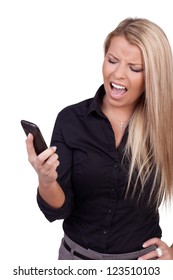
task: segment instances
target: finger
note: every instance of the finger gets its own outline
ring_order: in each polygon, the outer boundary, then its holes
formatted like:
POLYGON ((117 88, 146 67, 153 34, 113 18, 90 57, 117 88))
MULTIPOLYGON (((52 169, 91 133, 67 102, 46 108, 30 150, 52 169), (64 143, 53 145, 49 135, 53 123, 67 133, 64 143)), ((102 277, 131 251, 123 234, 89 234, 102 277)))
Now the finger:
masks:
POLYGON ((28 157, 32 156, 36 156, 36 154, 35 149, 33 144, 34 136, 30 133, 29 133, 25 142, 26 142, 26 146, 28 155, 28 157))
MULTIPOLYGON (((166 243, 161 240, 162 239, 157 238, 153 238, 151 239, 150 239, 145 242, 144 241, 143 247, 146 248, 152 245, 155 245, 162 250, 162 255, 164 251, 165 253, 165 250, 167 247, 166 243)), ((148 256, 150 260, 150 256, 152 258, 156 257, 157 259, 158 260, 163 259, 163 255, 161 256, 158 255, 157 249, 155 250, 154 251, 155 255, 156 256, 152 257, 151 256, 147 254, 144 256, 142 256, 138 259, 148 259, 148 256)))
POLYGON ((143 247, 146 248, 152 245, 157 245, 157 247, 159 247, 163 245, 164 244, 165 244, 161 239, 157 238, 154 238, 150 239, 143 243, 143 247))
POLYGON ((38 159, 42 162, 44 162, 54 154, 55 154, 57 148, 54 146, 52 147, 51 147, 47 149, 38 155, 38 159))
POLYGON ((37 165, 37 171, 39 175, 54 178, 56 179, 58 177, 57 168, 60 164, 61 163, 57 160, 58 159, 54 160, 55 156, 54 155, 46 161, 41 165, 37 165), (53 156, 53 160, 52 158, 53 156))
POLYGON ((47 159, 44 164, 45 168, 49 169, 54 168, 52 169, 56 169, 59 164, 60 164, 58 160, 58 155, 55 153, 47 159))

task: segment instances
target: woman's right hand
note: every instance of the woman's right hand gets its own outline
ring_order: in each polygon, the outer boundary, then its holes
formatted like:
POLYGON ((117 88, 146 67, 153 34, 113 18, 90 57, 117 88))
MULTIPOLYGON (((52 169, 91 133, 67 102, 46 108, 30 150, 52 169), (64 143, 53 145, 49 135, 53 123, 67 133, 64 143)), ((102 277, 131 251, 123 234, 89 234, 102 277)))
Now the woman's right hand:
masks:
POLYGON ((55 182, 58 176, 57 171, 58 170, 56 170, 60 163, 58 159, 58 156, 56 152, 56 147, 51 147, 42 152, 41 154, 37 155, 34 148, 33 141, 34 138, 32 134, 28 134, 28 136, 26 140, 26 146, 28 155, 28 159, 30 163, 33 167, 37 173, 39 178, 39 183, 43 186, 48 186, 55 182))
POLYGON ((45 202, 51 206, 55 208, 59 208, 63 205, 65 200, 65 196, 64 192, 59 184, 56 180, 58 176, 57 169, 60 163, 58 159, 58 156, 56 152, 56 147, 51 147, 42 152, 41 154, 37 155, 34 148, 33 141, 34 138, 32 134, 29 134, 26 140, 26 144, 28 156, 28 159, 31 164, 37 173, 38 175, 39 185, 38 189, 40 195, 45 202))

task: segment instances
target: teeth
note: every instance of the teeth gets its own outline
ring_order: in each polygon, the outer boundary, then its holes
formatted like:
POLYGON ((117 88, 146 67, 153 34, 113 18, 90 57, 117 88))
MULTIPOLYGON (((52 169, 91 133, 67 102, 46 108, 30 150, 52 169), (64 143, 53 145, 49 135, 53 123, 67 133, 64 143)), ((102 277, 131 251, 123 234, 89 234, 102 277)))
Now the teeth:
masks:
POLYGON ((111 83, 112 86, 117 89, 123 89, 124 91, 125 87, 123 86, 117 85, 113 83, 111 83))

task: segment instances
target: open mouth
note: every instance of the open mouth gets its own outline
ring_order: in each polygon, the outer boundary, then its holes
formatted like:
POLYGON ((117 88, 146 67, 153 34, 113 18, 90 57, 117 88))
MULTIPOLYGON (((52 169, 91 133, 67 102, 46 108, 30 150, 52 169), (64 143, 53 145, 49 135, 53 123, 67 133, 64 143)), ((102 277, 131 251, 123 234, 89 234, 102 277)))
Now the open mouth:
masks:
POLYGON ((116 84, 112 82, 110 83, 111 91, 111 95, 113 98, 117 98, 122 96, 127 92, 127 88, 124 86, 116 84))

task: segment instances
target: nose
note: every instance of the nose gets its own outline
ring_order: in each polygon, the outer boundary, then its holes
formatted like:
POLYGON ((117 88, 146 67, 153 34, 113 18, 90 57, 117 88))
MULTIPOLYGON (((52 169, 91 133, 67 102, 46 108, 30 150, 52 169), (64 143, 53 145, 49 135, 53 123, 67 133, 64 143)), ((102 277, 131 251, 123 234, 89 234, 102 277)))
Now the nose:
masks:
POLYGON ((124 64, 123 63, 119 63, 118 65, 117 63, 115 70, 114 69, 114 74, 117 79, 124 79, 126 76, 126 68, 124 64))

